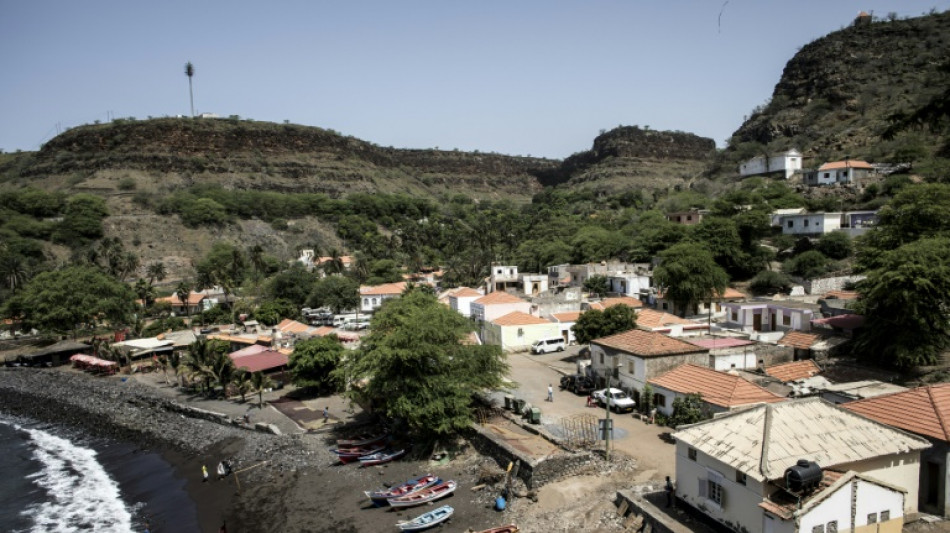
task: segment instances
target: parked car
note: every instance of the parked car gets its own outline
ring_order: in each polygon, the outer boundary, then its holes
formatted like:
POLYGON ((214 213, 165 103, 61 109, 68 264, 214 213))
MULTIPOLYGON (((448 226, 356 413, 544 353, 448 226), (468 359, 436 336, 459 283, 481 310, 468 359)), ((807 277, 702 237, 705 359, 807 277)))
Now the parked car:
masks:
POLYGON ((593 399, 601 406, 609 406, 609 409, 619 413, 633 411, 636 405, 633 399, 628 396, 624 391, 614 388, 604 389, 593 392, 593 399))
POLYGON ((563 376, 560 381, 560 388, 567 390, 579 395, 585 395, 590 393, 594 388, 594 384, 593 380, 586 376, 578 374, 574 375, 563 376))
POLYGON ((547 353, 559 351, 565 351, 566 343, 563 337, 557 336, 559 337, 543 338, 534 342, 531 347, 531 353, 536 354, 547 353))

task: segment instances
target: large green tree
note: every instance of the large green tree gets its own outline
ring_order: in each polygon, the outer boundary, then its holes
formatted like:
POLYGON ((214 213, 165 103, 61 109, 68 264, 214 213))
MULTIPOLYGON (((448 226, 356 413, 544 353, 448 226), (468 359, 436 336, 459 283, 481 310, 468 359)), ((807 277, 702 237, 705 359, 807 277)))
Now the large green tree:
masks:
POLYGON ((41 273, 35 277, 6 302, 5 315, 20 318, 27 327, 35 327, 42 331, 64 333, 95 325, 103 321, 116 325, 129 323, 135 304, 135 295, 129 287, 92 266, 72 266, 60 270, 41 273))
POLYGON ((290 301, 296 306, 301 307, 305 304, 317 281, 317 274, 310 272, 300 263, 295 261, 291 266, 275 275, 267 282, 267 291, 272 299, 284 299, 290 301))
POLYGON ((619 304, 609 307, 603 311, 597 309, 585 311, 580 316, 572 329, 578 342, 584 344, 588 343, 595 339, 634 329, 636 325, 636 314, 634 309, 624 304, 619 304))
POLYGON ((868 272, 868 276, 858 287, 862 296, 858 308, 867 321, 855 340, 855 353, 885 365, 903 368, 936 364, 941 352, 950 346, 950 322, 947 317, 950 306, 950 237, 927 237, 883 254, 879 268, 868 272))
POLYGON ((654 283, 664 291, 666 299, 671 300, 682 317, 696 303, 707 301, 724 292, 729 279, 726 273, 715 261, 712 254, 704 247, 697 243, 679 243, 660 254, 661 261, 654 271, 654 283))
POLYGON ((295 346, 289 362, 289 368, 292 374, 294 384, 301 387, 314 387, 322 390, 334 392, 340 390, 342 383, 339 374, 334 372, 343 362, 344 349, 337 336, 332 334, 327 336, 314 338, 298 342, 295 346))
POLYGON ((322 307, 330 307, 335 314, 348 309, 355 309, 359 304, 359 287, 356 281, 342 276, 331 275, 321 280, 315 284, 307 301, 308 306, 315 308, 322 307))
POLYGON ((869 270, 879 268, 886 253, 921 238, 950 234, 950 219, 947 215, 950 211, 950 184, 919 184, 905 187, 894 197, 892 201, 880 209, 876 227, 861 237, 858 246, 857 261, 860 268, 869 270))
POLYGON ((343 370, 348 381, 366 384, 356 389, 356 393, 369 401, 386 416, 404 421, 412 431, 422 436, 435 437, 456 434, 470 427, 473 421, 472 395, 478 390, 501 388, 508 366, 500 347, 464 343, 474 326, 470 321, 440 304, 432 294, 418 290, 409 292, 383 306, 373 317, 371 333, 363 341, 361 349, 355 357, 348 357, 343 370))

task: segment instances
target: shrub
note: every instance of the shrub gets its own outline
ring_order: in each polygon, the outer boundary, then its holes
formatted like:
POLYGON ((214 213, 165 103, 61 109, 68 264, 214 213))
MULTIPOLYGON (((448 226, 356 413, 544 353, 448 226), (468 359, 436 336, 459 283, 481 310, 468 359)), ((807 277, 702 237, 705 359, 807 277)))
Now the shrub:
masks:
POLYGON ((833 264, 831 260, 819 251, 815 250, 810 250, 799 255, 787 261, 783 265, 783 269, 788 272, 806 279, 810 279, 819 277, 829 271, 833 264))
POLYGON ((836 231, 825 235, 820 239, 816 247, 817 250, 829 258, 839 260, 844 259, 852 255, 853 251, 853 247, 851 239, 846 233, 840 231, 836 231))
POLYGON ((135 180, 131 177, 125 177, 119 180, 118 189, 122 191, 130 191, 135 190, 137 185, 135 180))
POLYGON ((773 271, 763 271, 756 275, 750 283, 750 290, 756 295, 770 295, 781 292, 787 294, 790 290, 792 283, 788 276, 782 273, 773 271))

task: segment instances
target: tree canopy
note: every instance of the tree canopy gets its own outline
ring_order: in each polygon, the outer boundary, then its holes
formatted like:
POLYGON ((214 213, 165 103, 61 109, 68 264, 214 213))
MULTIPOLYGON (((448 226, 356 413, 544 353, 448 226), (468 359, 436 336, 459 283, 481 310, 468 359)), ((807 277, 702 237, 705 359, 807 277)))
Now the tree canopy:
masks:
POLYGON ((729 280, 728 275, 715 261, 712 254, 704 247, 696 243, 680 243, 661 253, 661 263, 654 269, 654 284, 662 289, 667 299, 672 301, 683 316, 691 306, 697 303, 710 300, 718 293, 723 293, 729 280))
POLYGON ((295 345, 289 361, 289 368, 292 374, 294 383, 301 387, 314 387, 322 390, 335 392, 341 389, 342 381, 338 373, 334 372, 340 365, 343 359, 344 349, 337 336, 331 335, 309 339, 299 342, 295 345))
POLYGON ((331 275, 315 283, 310 295, 307 300, 308 306, 315 308, 322 307, 330 307, 334 313, 339 313, 344 310, 357 308, 359 304, 359 286, 357 282, 347 277, 331 275))
POLYGON ((508 366, 499 346, 468 345, 464 341, 473 328, 472 323, 461 315, 440 304, 434 296, 424 291, 410 291, 398 299, 391 300, 374 315, 370 334, 363 339, 362 347, 355 357, 348 357, 343 370, 347 379, 354 383, 366 382, 355 392, 387 416, 404 422, 410 430, 420 435, 436 437, 455 434, 469 427, 473 421, 472 396, 477 390, 501 388, 508 366))
POLYGON ((39 274, 8 300, 4 309, 4 315, 21 319, 26 327, 34 327, 40 330, 65 333, 106 320, 113 325, 128 324, 135 307, 135 295, 129 287, 96 268, 89 266, 71 266, 63 269, 39 274))
POLYGON ((582 313, 572 328, 578 343, 588 343, 593 340, 636 328, 636 314, 634 309, 624 304, 619 304, 609 307, 603 311, 595 309, 586 311, 582 313))

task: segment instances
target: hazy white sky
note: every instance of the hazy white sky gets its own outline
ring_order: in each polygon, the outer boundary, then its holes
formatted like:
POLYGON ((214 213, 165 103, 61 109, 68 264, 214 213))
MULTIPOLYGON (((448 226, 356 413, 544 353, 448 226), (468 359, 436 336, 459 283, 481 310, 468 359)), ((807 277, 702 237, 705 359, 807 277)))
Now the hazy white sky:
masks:
POLYGON ((183 64, 193 61, 195 111, 330 128, 383 146, 472 150, 561 158, 588 148, 599 130, 624 125, 649 125, 652 129, 681 130, 712 137, 721 147, 753 107, 768 100, 786 62, 806 43, 849 24, 860 10, 911 17, 950 7, 950 0, 801 0, 790 2, 758 0, 700 1, 581 0, 373 1, 103 1, 0 0, 0 150, 35 150, 62 129, 111 117, 175 116, 189 113, 188 83, 183 64))

